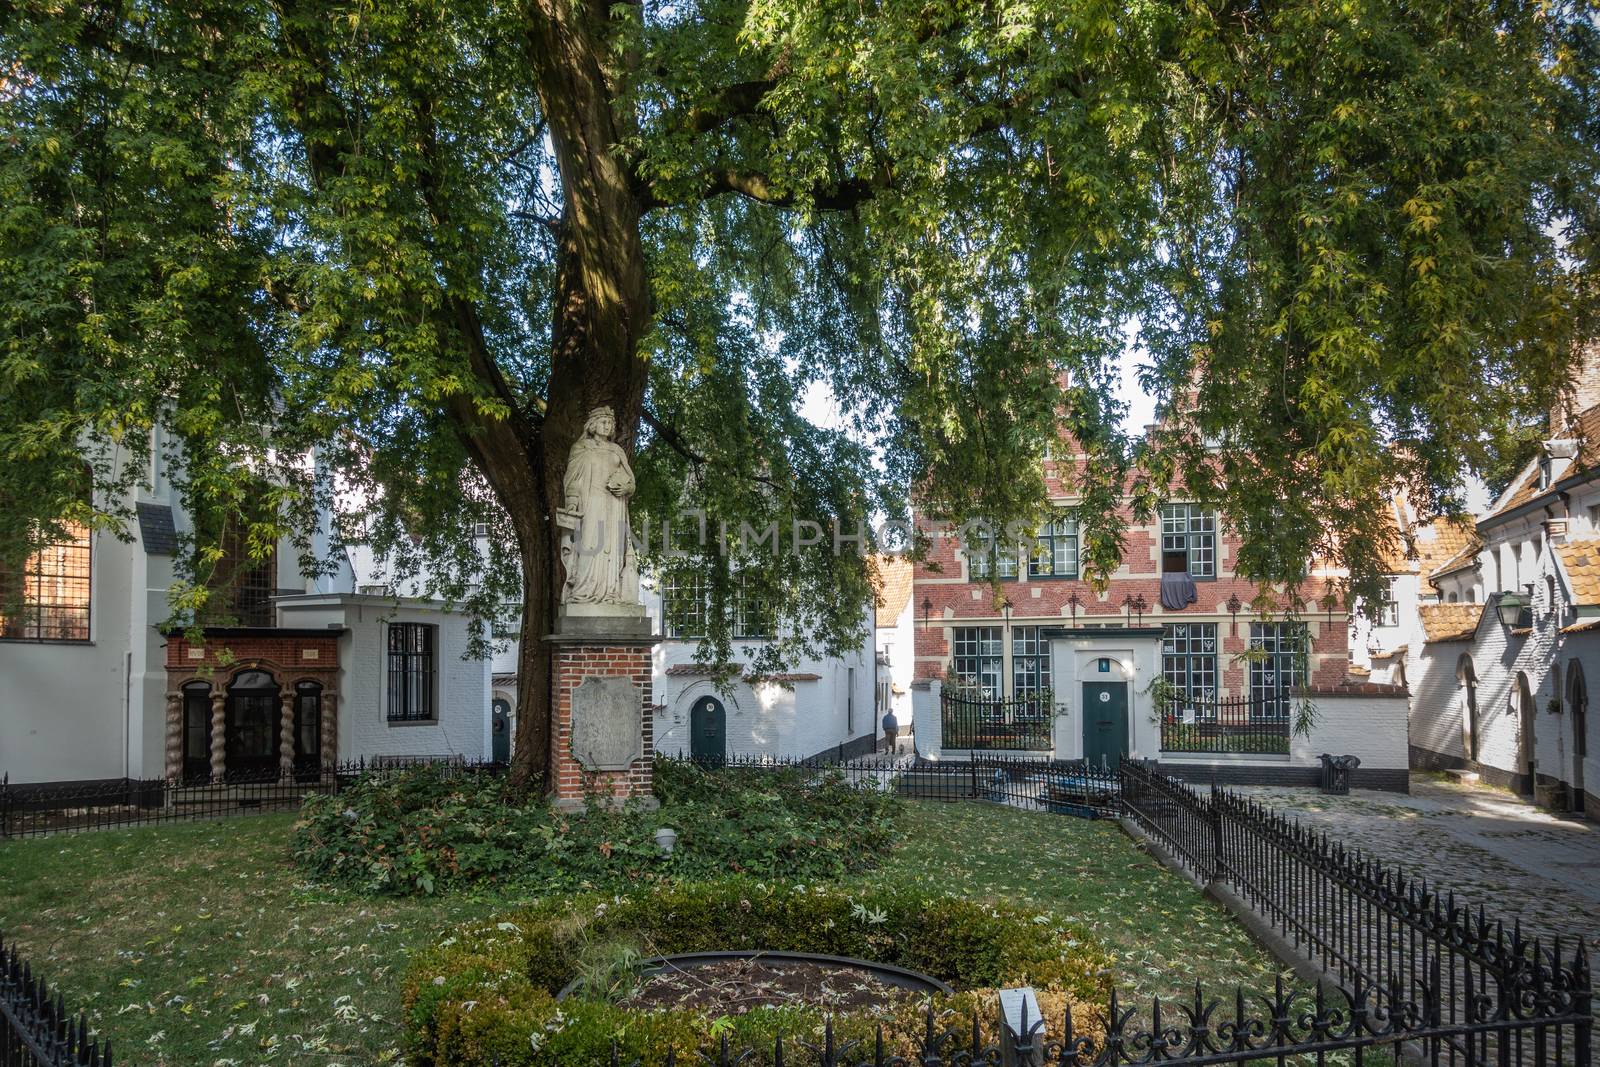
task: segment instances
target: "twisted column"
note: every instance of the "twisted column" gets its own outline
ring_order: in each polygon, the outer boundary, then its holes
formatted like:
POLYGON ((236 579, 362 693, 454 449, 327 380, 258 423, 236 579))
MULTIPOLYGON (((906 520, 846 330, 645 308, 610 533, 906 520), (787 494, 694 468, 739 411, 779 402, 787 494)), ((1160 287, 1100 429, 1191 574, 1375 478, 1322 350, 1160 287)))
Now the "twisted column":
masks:
POLYGON ((212 779, 219 782, 225 774, 225 709, 226 695, 220 691, 214 691, 211 698, 212 716, 211 749, 210 754, 212 779))

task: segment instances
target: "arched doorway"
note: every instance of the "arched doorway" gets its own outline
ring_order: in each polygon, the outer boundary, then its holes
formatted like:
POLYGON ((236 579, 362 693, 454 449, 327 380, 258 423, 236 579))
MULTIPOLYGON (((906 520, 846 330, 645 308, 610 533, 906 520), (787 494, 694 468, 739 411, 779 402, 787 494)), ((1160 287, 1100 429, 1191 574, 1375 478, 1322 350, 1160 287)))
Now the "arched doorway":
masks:
POLYGON ((1584 767, 1587 751, 1587 695, 1585 678, 1580 663, 1573 659, 1568 668, 1567 702, 1573 738, 1572 750, 1572 804, 1575 809, 1582 810, 1585 796, 1584 767))
POLYGON ((1476 689, 1477 681, 1471 657, 1463 654, 1458 661, 1457 675, 1458 685, 1461 691, 1461 718, 1464 758, 1470 763, 1477 762, 1480 733, 1479 713, 1476 689))
POLYGON ((1536 712, 1533 696, 1525 673, 1518 672, 1516 682, 1516 695, 1520 729, 1518 770, 1523 782, 1522 793, 1533 794, 1536 789, 1536 740, 1535 736, 1536 712))
POLYGON ((510 720, 511 710, 509 701, 497 697, 492 702, 492 759, 498 763, 510 763, 510 720))
POLYGON ((225 744, 226 776, 233 780, 257 780, 275 778, 278 773, 278 727, 281 708, 279 686, 271 674, 260 670, 244 670, 235 675, 228 688, 225 709, 225 744))
POLYGON ((182 686, 182 752, 181 775, 184 783, 203 783, 210 777, 211 769, 212 720, 211 687, 207 682, 193 681, 182 686))
POLYGON ((725 708, 715 697, 705 696, 698 699, 691 708, 690 719, 690 733, 691 755, 694 759, 720 762, 726 758, 726 735, 725 708))

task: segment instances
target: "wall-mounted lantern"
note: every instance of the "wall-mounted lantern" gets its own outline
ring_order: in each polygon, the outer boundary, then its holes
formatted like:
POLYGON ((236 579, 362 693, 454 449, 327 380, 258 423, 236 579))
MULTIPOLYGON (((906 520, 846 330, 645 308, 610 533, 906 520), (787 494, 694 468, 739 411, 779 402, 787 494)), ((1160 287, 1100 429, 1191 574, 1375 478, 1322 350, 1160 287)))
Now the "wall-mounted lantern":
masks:
POLYGON ((1507 628, 1517 628, 1522 621, 1524 613, 1528 610, 1531 604, 1531 583, 1526 587, 1528 591, 1525 595, 1509 591, 1500 593, 1495 608, 1500 623, 1507 628))

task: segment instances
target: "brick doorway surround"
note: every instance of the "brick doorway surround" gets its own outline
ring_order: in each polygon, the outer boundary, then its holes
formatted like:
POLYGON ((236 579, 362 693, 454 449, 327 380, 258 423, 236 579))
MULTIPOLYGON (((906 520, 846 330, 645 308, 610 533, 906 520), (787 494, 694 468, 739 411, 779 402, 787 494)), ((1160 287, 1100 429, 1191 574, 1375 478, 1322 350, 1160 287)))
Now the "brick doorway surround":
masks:
POLYGON ((218 627, 203 629, 201 638, 193 641, 187 631, 166 631, 165 774, 168 779, 183 778, 183 725, 185 687, 197 682, 209 687, 211 740, 209 768, 214 782, 227 774, 226 702, 229 684, 242 671, 262 671, 277 683, 280 701, 278 747, 280 778, 294 776, 294 719, 297 688, 302 682, 313 682, 321 687, 320 760, 322 772, 332 768, 338 761, 338 646, 341 630, 218 627))

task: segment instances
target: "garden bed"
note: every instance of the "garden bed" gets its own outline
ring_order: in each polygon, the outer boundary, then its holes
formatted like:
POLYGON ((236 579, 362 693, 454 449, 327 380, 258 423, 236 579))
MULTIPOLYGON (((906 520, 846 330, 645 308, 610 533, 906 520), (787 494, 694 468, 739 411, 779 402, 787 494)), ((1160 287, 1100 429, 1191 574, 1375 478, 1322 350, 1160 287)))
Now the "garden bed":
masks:
MULTIPOLYGON (((690 982, 674 980, 641 987, 637 979, 641 956, 725 950, 770 950, 849 957, 931 975, 955 991, 933 997, 936 1009, 993 1018, 992 1003, 999 986, 1032 985, 1052 1018, 1072 1009, 1079 1027, 1089 1027, 1110 986, 1110 957, 1085 929, 1034 909, 887 889, 780 888, 744 880, 656 889, 624 897, 583 897, 559 901, 459 930, 418 958, 405 988, 410 1050, 415 1062, 456 1067, 572 1064, 607 1061, 614 1043, 623 1062, 662 1064, 671 1052, 687 1063, 716 1036, 739 1046, 766 1047, 779 1035, 813 1035, 827 1018, 840 1042, 884 1038, 888 1048, 910 1052, 924 1024, 925 997, 892 995, 873 987, 833 1004, 826 995, 804 1003, 766 991, 765 1002, 750 1001, 735 1010, 714 992, 688 997, 690 982), (633 1000, 642 988, 654 990, 654 1010, 643 1011, 633 1000)), ((754 978, 805 988, 808 979, 768 968, 754 978)), ((809 980, 813 992, 832 977, 834 998, 847 986, 838 968, 809 980)), ((730 968, 725 980, 746 984, 735 995, 750 995, 749 982, 730 968)))

